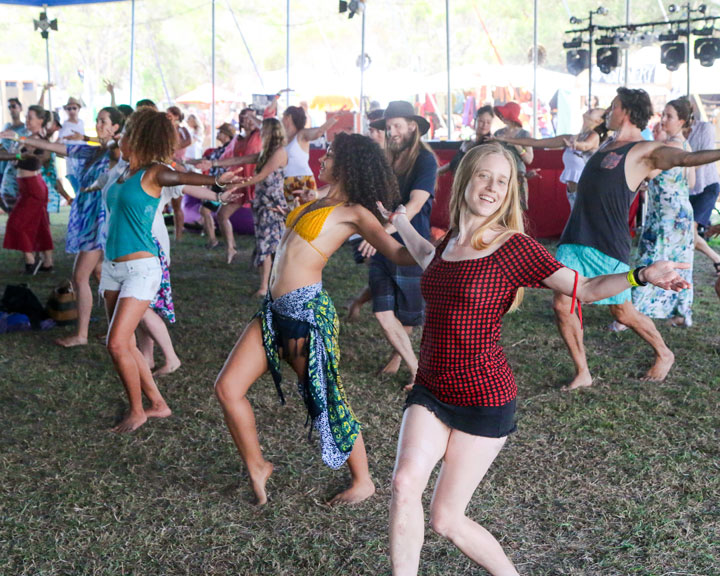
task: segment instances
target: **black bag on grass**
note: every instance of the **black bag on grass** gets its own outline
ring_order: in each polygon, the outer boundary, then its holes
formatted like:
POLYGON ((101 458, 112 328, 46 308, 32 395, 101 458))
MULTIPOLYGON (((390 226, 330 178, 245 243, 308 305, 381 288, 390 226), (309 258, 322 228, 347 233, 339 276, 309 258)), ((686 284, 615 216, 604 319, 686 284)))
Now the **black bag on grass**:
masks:
POLYGON ((44 307, 34 293, 30 290, 26 284, 18 285, 7 285, 0 303, 0 309, 9 313, 17 313, 26 315, 30 320, 33 329, 39 329, 42 321, 48 318, 47 314, 44 307))

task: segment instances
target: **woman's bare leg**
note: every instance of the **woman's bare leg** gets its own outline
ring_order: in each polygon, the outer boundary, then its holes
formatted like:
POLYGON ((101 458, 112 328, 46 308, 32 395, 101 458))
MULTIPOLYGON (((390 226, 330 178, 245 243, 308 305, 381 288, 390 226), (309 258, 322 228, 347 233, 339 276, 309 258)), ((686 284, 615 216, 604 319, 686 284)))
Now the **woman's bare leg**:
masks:
MULTIPOLYGON (((145 327, 142 319, 136 331, 137 345, 151 371, 154 370, 155 365, 154 356, 154 342, 148 330, 145 327)), ((145 315, 143 317, 144 320, 145 315)))
POLYGON ((54 265, 53 250, 47 250, 42 252, 42 256, 43 264, 44 267, 51 267, 54 265))
POLYGON ((160 316, 150 308, 147 309, 139 325, 146 331, 153 341, 159 345, 165 358, 165 364, 153 374, 155 375, 163 375, 170 374, 178 369, 182 365, 175 351, 167 326, 160 316))
POLYGON ((134 333, 150 301, 131 298, 117 299, 118 292, 106 291, 105 295, 108 315, 112 317, 107 338, 107 347, 128 396, 130 407, 128 415, 112 430, 121 433, 132 432, 144 424, 149 417, 166 417, 170 415, 170 411, 153 380, 152 375, 146 362, 136 345, 134 333), (143 409, 142 396, 143 392, 148 398, 152 406, 147 410, 143 409))
POLYGON ((518 573, 498 542, 488 531, 465 515, 466 508, 475 490, 506 441, 506 437, 500 438, 490 438, 472 435, 452 429, 431 504, 431 527, 435 532, 451 541, 469 558, 484 568, 493 576, 518 576, 518 573))
POLYGON ((216 237, 215 228, 215 223, 213 219, 211 210, 202 205, 200 212, 203 220, 203 226, 205 234, 207 238, 207 242, 206 244, 208 248, 213 248, 218 245, 218 241, 216 237))
POLYGON ((73 271, 72 284, 75 292, 78 317, 76 331, 73 335, 55 340, 56 344, 65 347, 71 347, 87 344, 90 319, 93 301, 92 290, 89 283, 90 275, 94 273, 104 254, 100 249, 88 252, 82 251, 77 254, 73 271))
POLYGON ((260 446, 252 407, 246 396, 249 387, 269 369, 263 345, 262 333, 259 319, 254 319, 246 328, 233 349, 215 382, 215 392, 223 410, 226 422, 234 442, 247 468, 258 505, 267 503, 266 483, 272 472, 274 466, 264 459, 260 446))
POLYGON ((392 481, 392 495, 390 511, 390 552, 393 576, 417 575, 421 550, 424 538, 424 516, 422 506, 422 495, 427 485, 431 472, 446 451, 451 430, 423 406, 411 405, 405 411, 399 436, 397 456, 392 481))
POLYGON ((237 252, 232 224, 230 221, 230 217, 241 207, 239 204, 229 203, 231 204, 224 205, 219 209, 217 218, 220 231, 226 243, 226 247, 227 263, 230 264, 237 252))
POLYGON ((268 290, 270 276, 272 268, 273 259, 273 255, 267 255, 260 265, 260 271, 261 281, 259 289, 255 292, 255 296, 261 297, 265 296, 268 290))
POLYGON ((182 240, 182 236, 184 231, 184 213, 182 205, 182 197, 177 198, 173 198, 171 201, 173 212, 174 230, 175 240, 179 242, 182 240))

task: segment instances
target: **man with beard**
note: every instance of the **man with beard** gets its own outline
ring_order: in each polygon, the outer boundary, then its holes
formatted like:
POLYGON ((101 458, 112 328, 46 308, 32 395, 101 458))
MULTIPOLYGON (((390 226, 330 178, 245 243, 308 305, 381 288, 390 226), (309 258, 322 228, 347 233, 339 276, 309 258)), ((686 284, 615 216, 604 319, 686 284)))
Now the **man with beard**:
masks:
MULTIPOLYGON (((411 102, 395 101, 389 104, 382 118, 371 123, 370 127, 385 132, 387 152, 399 185, 401 203, 407 208, 408 218, 415 229, 427 240, 430 236, 430 217, 438 167, 436 159, 430 148, 420 139, 430 128, 428 121, 416 114, 411 102)), ((369 284, 372 297, 373 312, 394 350, 393 355, 380 373, 393 374, 399 369, 401 361, 405 362, 411 373, 411 380, 406 389, 412 388, 418 363, 409 338, 413 327, 423 325, 424 303, 420 291, 420 278, 423 270, 418 266, 398 266, 379 254, 365 242, 359 247, 365 256, 372 255, 369 276, 369 284)), ((385 229, 399 241, 403 242, 394 227, 388 223, 385 229)))

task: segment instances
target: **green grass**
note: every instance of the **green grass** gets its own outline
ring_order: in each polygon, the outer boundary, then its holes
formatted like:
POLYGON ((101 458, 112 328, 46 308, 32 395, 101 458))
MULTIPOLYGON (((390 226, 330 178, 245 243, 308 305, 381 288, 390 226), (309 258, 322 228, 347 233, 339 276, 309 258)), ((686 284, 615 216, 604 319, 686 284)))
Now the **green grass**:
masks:
MULTIPOLYGON (((360 322, 341 326, 342 370, 347 391, 363 427, 377 495, 361 506, 331 510, 322 503, 347 483, 347 470, 333 472, 322 465, 317 449, 308 443, 303 404, 287 382, 288 404, 280 407, 270 378, 264 377, 250 391, 265 454, 277 467, 269 483, 270 504, 260 510, 251 506, 246 474, 225 426, 212 389, 215 376, 258 302, 248 295, 257 287, 258 276, 247 267, 252 239, 240 238, 241 256, 228 268, 220 251, 205 251, 202 238, 189 233, 181 245, 173 247, 173 286, 179 322, 170 329, 184 367, 159 383, 175 415, 146 425, 130 437, 107 432, 125 411, 126 398, 99 337, 105 329, 104 312, 95 308, 89 347, 64 351, 51 343, 63 329, 0 336, 0 575, 272 575, 389 574, 387 525, 390 481, 403 402, 399 389, 408 374, 383 380, 373 375, 389 352, 376 323, 366 309, 360 322)), ((549 291, 529 290, 522 311, 506 318, 503 343, 519 384, 519 426, 472 499, 467 512, 498 537, 523 575, 720 575, 719 438, 720 304, 713 292, 711 266, 697 257, 695 326, 688 330, 659 327, 678 360, 666 383, 649 385, 638 380, 651 363, 650 349, 631 333, 613 334, 605 330, 610 320, 605 309, 585 306, 587 354, 597 385, 569 396, 557 390, 571 375, 571 364, 553 322, 549 291)), ((0 286, 25 280, 44 301, 54 285, 70 275, 72 259, 58 249, 55 275, 24 278, 19 253, 0 251, 0 286)), ((465 575, 482 573, 449 544, 427 530, 421 573, 465 575)), ((339 308, 364 285, 367 269, 353 264, 349 250, 342 250, 328 265, 325 284, 339 308)), ((67 213, 52 217, 54 238, 61 249, 67 213)))

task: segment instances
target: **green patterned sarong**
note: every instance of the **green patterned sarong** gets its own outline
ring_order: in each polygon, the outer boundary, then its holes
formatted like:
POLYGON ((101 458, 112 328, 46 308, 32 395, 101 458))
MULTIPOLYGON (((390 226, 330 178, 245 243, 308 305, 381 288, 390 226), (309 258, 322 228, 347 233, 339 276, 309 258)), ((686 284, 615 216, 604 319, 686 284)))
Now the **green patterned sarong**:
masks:
POLYGON ((338 468, 348 459, 360 430, 360 425, 347 400, 339 375, 339 323, 334 305, 327 292, 321 288, 323 284, 319 283, 294 290, 273 301, 268 293, 257 316, 261 319, 263 342, 271 373, 281 400, 285 403, 281 388, 282 375, 278 349, 281 338, 272 314, 278 314, 290 319, 309 324, 307 379, 298 381, 298 389, 305 402, 313 428, 320 434, 322 458, 326 465, 334 469, 338 468))

